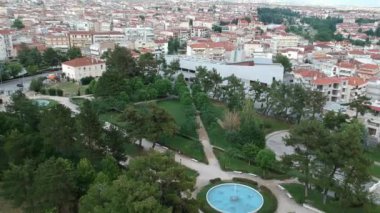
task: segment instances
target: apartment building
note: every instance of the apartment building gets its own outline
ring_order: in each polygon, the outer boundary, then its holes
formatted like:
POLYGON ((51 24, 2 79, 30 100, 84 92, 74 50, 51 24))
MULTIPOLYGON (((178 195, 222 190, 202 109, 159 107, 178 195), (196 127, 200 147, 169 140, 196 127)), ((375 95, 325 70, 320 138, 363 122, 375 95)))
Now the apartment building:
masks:
POLYGON ((63 33, 53 33, 55 34, 50 34, 45 36, 44 38, 44 42, 47 47, 50 47, 58 49, 67 49, 71 46, 70 45, 69 39, 67 35, 63 33))
POLYGON ((340 103, 348 103, 350 94, 348 89, 348 79, 346 78, 334 77, 328 77, 324 78, 318 78, 312 81, 312 89, 318 91, 322 92, 327 98, 327 101, 335 102, 340 103))
POLYGON ((276 36, 273 36, 270 41, 273 54, 274 53, 280 52, 278 51, 285 48, 293 48, 298 47, 300 40, 301 39, 297 36, 290 35, 282 36, 284 35, 280 35, 276 36))
POLYGON ((92 32, 88 31, 70 31, 68 35, 69 35, 69 39, 70 47, 77 47, 83 49, 88 49, 93 42, 92 32))
POLYGON ((6 60, 11 58, 15 56, 14 54, 13 47, 12 36, 12 32, 9 30, 0 30, 0 60, 6 60))
POLYGON ((146 27, 136 27, 134 28, 125 28, 124 30, 126 38, 129 41, 134 41, 138 40, 147 41, 153 41, 155 36, 153 29, 154 28, 146 27))
POLYGON ((121 44, 126 42, 126 37, 124 33, 120 32, 114 32, 110 31, 112 32, 95 32, 92 34, 93 38, 92 39, 93 43, 111 42, 113 42, 116 44, 121 44))

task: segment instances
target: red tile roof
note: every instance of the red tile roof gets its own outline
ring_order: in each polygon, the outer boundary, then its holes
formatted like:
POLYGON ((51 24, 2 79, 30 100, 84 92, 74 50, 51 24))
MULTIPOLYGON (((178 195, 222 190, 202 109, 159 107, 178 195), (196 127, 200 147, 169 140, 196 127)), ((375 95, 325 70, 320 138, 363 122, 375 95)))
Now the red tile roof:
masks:
POLYGON ((362 64, 361 66, 360 64, 360 69, 373 70, 378 70, 379 68, 380 67, 376 64, 362 64))
POLYGON ((343 77, 327 77, 325 78, 321 78, 317 79, 312 82, 315 85, 326 85, 336 83, 340 83, 345 80, 347 79, 343 77))
POLYGON ((318 70, 302 69, 298 69, 294 71, 296 72, 295 73, 302 76, 304 78, 323 78, 327 77, 327 75, 323 73, 318 71, 318 70))
POLYGON ((349 85, 354 86, 359 86, 365 84, 366 82, 365 80, 359 77, 355 77, 353 76, 351 77, 347 77, 348 83, 349 85))
POLYGON ((341 62, 337 65, 342 68, 353 69, 355 68, 355 64, 348 62, 347 62, 343 61, 345 62, 341 62))
POLYGON ((83 58, 78 58, 68 61, 62 63, 62 64, 73 67, 79 67, 91 65, 101 64, 105 64, 105 62, 103 61, 92 58, 86 57, 81 57, 83 58))

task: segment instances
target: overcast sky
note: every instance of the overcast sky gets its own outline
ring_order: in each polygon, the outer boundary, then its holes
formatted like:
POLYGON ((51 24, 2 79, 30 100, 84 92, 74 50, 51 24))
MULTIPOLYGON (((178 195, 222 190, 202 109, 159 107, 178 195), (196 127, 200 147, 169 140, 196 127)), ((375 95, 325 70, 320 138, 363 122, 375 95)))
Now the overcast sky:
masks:
POLYGON ((340 5, 353 6, 372 7, 380 7, 380 0, 284 0, 291 3, 292 3, 296 2, 300 4, 308 4, 327 5, 335 6, 340 5))

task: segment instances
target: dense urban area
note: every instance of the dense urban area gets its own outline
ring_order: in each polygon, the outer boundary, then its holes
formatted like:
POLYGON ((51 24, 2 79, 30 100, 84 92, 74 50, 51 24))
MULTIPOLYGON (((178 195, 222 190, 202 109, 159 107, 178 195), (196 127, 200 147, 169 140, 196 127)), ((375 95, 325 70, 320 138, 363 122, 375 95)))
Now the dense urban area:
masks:
POLYGON ((264 213, 315 212, 370 213, 380 212, 380 7, 324 6, 291 4, 287 1, 243 0, 239 1, 195 0, 0 0, 0 212, 11 213, 27 212, 88 213, 151 213, 171 212, 182 213, 205 212, 241 213, 256 212, 264 213))

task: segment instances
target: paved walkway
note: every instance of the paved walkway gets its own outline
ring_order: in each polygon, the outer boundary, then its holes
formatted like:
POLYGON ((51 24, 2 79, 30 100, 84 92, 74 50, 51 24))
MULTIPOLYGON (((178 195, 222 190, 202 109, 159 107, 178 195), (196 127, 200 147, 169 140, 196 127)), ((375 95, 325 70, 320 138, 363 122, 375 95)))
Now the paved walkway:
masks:
MULTIPOLYGON (((181 154, 175 154, 175 160, 185 166, 198 172, 199 174, 196 181, 195 191, 193 193, 193 197, 205 186, 209 184, 209 179, 220 178, 223 180, 230 180, 234 177, 242 177, 256 181, 260 185, 265 186, 271 190, 277 199, 278 203, 277 213, 283 213, 295 212, 298 213, 308 213, 312 211, 305 208, 298 204, 293 200, 287 197, 286 192, 282 191, 278 186, 278 184, 290 182, 295 182, 295 180, 287 180, 283 181, 275 180, 264 180, 259 177, 256 177, 248 174, 223 171, 220 167, 219 163, 214 153, 207 133, 199 116, 196 117, 199 126, 198 133, 209 164, 204 164, 181 154)), ((43 99, 52 99, 64 105, 69 108, 75 113, 79 113, 78 106, 72 103, 68 97, 46 96, 39 95, 37 96, 29 96, 29 98, 34 99, 42 98, 43 99)), ((144 149, 152 149, 152 143, 144 139, 142 142, 144 149)), ((164 152, 168 150, 168 148, 158 145, 154 149, 160 152, 164 152)), ((269 134, 269 139, 271 138, 269 134)))
POLYGON ((281 157, 285 155, 290 155, 294 153, 294 148, 291 146, 286 146, 285 141, 282 139, 285 137, 289 135, 289 134, 288 130, 283 130, 281 131, 277 131, 267 135, 266 138, 266 146, 270 149, 276 154, 276 158, 277 160, 281 160, 281 157))

